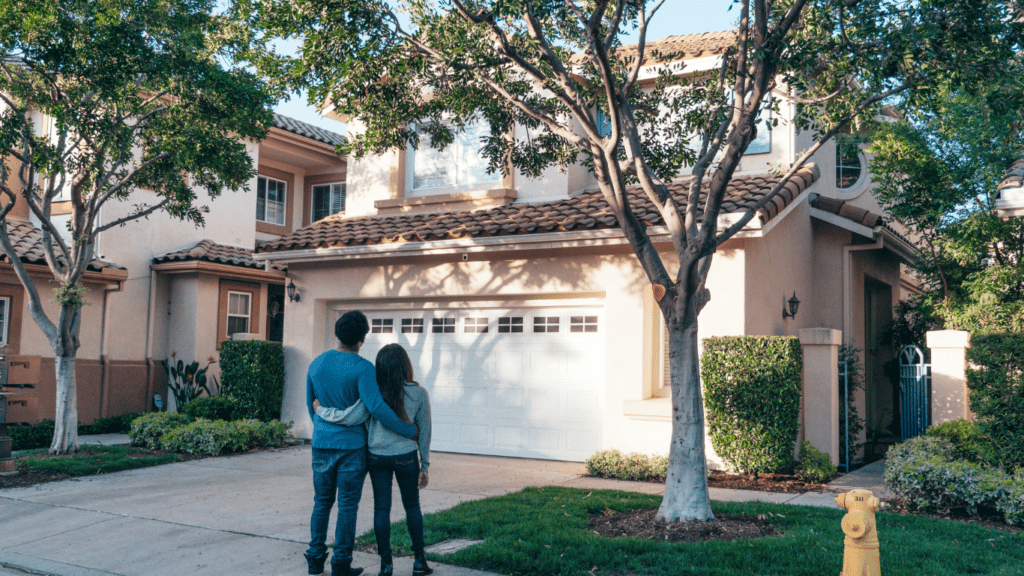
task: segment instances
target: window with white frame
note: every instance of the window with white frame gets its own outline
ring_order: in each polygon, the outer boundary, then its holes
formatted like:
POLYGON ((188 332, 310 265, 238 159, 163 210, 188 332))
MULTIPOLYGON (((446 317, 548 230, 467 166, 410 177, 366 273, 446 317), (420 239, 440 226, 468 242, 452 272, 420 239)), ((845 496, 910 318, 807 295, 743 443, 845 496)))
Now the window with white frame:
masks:
POLYGON ((346 182, 317 185, 312 186, 312 221, 315 222, 332 215, 344 212, 346 209, 346 182))
POLYGON ((375 318, 371 320, 371 333, 386 333, 388 334, 393 333, 394 325, 393 319, 389 318, 375 318))
POLYGON ((8 342, 8 330, 10 311, 10 303, 11 301, 9 297, 0 297, 0 343, 6 345, 8 342))
POLYGON ((498 319, 498 333, 522 333, 524 326, 524 317, 502 317, 498 319))
POLYGON ((501 178, 500 174, 488 174, 488 161, 483 155, 484 139, 489 135, 489 129, 485 122, 477 122, 468 125, 460 132, 455 134, 454 142, 441 151, 430 147, 430 135, 421 128, 417 129, 420 139, 419 147, 412 152, 413 191, 452 188, 469 187, 500 182, 501 178))
POLYGON ((839 189, 846 189, 854 187, 860 180, 863 170, 863 166, 860 153, 856 149, 852 149, 848 146, 843 146, 841 142, 836 141, 836 187, 839 189))
POLYGON ((555 316, 550 316, 548 317, 534 317, 533 322, 533 332, 537 333, 552 332, 559 332, 559 317, 555 316))
POLYGON ((245 333, 249 332, 250 321, 251 317, 251 303, 252 295, 248 293, 228 291, 227 329, 226 335, 230 338, 235 333, 245 333))
POLYGON ((455 318, 451 317, 445 318, 432 318, 432 333, 455 333, 455 318))
POLYGON ((484 333, 488 332, 488 318, 484 317, 468 317, 464 319, 464 331, 467 333, 484 333))
POLYGON ((286 183, 275 179, 259 176, 257 186, 257 200, 256 217, 257 221, 278 225, 285 225, 286 201, 286 183))
POLYGON ((403 318, 401 321, 401 333, 424 333, 423 318, 403 318))

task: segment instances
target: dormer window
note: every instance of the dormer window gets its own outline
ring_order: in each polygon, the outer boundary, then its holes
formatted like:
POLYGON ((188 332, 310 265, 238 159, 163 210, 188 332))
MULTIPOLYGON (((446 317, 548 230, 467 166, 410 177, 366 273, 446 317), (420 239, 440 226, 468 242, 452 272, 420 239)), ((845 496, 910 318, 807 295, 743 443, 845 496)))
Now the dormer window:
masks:
POLYGON ((257 221, 283 226, 285 222, 286 192, 286 183, 275 179, 259 176, 257 186, 257 198, 256 217, 257 221))
POLYGON ((315 185, 312 187, 313 203, 312 221, 315 222, 332 215, 344 212, 346 208, 346 183, 341 182, 332 184, 315 185))
POLYGON ((837 142, 836 149, 836 187, 839 189, 848 189, 856 186, 860 179, 863 172, 863 165, 860 152, 851 153, 848 149, 845 153, 844 148, 837 142))
POLYGON ((429 135, 419 129, 420 147, 412 152, 413 176, 413 194, 440 193, 478 189, 495 185, 501 181, 501 174, 488 174, 488 161, 483 154, 484 139, 488 134, 488 128, 484 122, 477 122, 466 126, 464 131, 455 135, 454 142, 443 150, 439 150, 429 147, 429 135))

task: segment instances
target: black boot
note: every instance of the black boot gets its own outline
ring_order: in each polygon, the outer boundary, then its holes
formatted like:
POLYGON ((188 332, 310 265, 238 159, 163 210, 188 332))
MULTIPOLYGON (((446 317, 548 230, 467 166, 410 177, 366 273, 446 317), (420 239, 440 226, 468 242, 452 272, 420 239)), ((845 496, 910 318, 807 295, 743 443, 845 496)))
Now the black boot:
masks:
POLYGON ((393 576, 394 573, 393 562, 391 555, 381 556, 381 568, 378 576, 393 576))
POLYGON ((426 560, 424 550, 415 551, 415 558, 413 568, 413 576, 425 576, 433 573, 433 569, 429 567, 426 560))
POLYGON ((307 561, 308 569, 308 574, 313 575, 319 575, 323 573, 326 560, 329 554, 325 553, 318 557, 310 556, 308 553, 304 554, 307 561))
POLYGON ((332 570, 332 576, 358 576, 363 573, 363 568, 352 568, 351 565, 352 559, 343 561, 333 562, 331 563, 332 570))

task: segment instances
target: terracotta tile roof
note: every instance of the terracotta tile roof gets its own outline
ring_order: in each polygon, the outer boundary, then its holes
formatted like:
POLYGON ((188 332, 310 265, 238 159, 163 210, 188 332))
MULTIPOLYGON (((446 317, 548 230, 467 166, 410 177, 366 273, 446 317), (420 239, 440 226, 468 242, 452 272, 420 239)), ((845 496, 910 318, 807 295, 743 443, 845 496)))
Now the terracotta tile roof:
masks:
MULTIPOLYGON (((193 247, 173 252, 153 258, 153 263, 157 264, 184 261, 203 261, 263 270, 265 264, 254 261, 252 250, 218 244, 210 240, 203 240, 193 247)), ((284 270, 284 267, 272 266, 276 269, 284 270)))
MULTIPOLYGON (((345 246, 417 242, 469 238, 523 235, 618 228, 618 224, 600 191, 594 190, 581 193, 569 199, 538 203, 524 203, 471 212, 423 214, 383 217, 327 218, 290 234, 261 244, 257 248, 257 253, 345 246)), ((768 174, 733 178, 722 206, 723 213, 741 212, 753 206, 771 190, 781 177, 768 174)), ((760 211, 760 222, 766 223, 820 177, 819 169, 811 163, 801 169, 778 195, 760 211)), ((664 225, 661 216, 639 187, 629 188, 630 202, 638 218, 650 227, 664 225)), ((684 204, 688 189, 685 181, 670 184, 670 190, 679 203, 684 204)))
POLYGON ((1002 181, 997 188, 997 197, 1001 196, 1003 190, 1020 188, 1024 187, 1024 150, 1019 154, 1022 157, 1013 162, 1007 171, 1002 181))
POLYGON ((335 146, 343 141, 344 137, 341 134, 324 129, 278 113, 274 113, 274 127, 330 145, 335 146))
MULTIPOLYGON (((30 264, 36 264, 46 266, 45 253, 42 231, 27 221, 7 220, 7 230, 13 246, 21 261, 30 264)), ((100 271, 105 268, 112 268, 125 270, 125 268, 114 263, 100 258, 94 258, 86 269, 93 271, 100 271)), ((0 260, 8 262, 7 257, 0 250, 0 260)))
MULTIPOLYGON (((735 43, 737 31, 733 30, 710 32, 695 34, 670 36, 657 40, 647 42, 645 48, 645 63, 651 61, 652 52, 657 52, 662 56, 658 59, 674 61, 697 58, 722 54, 735 43)), ((618 53, 626 57, 627 61, 633 62, 637 56, 637 43, 621 47, 618 53)))
POLYGON ((810 205, 815 208, 840 216, 867 227, 872 228, 884 224, 884 218, 880 215, 861 208, 856 207, 847 202, 831 198, 825 197, 815 194, 810 198, 810 205))

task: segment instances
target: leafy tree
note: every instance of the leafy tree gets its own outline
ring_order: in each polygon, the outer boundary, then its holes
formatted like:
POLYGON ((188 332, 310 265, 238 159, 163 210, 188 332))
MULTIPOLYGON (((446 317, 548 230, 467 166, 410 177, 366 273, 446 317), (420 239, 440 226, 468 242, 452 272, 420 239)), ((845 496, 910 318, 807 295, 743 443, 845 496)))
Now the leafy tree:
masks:
POLYGON ((57 377, 56 428, 50 452, 63 453, 77 451, 77 397, 75 373, 82 306, 86 299, 82 280, 101 232, 160 211, 201 226, 208 208, 197 204, 196 188, 211 196, 243 187, 255 171, 242 139, 262 139, 270 122, 271 95, 253 73, 231 66, 232 58, 247 41, 245 29, 214 12, 215 0, 21 0, 0 4, 0 157, 0 244, 27 293, 29 311, 54 350, 57 377), (54 295, 61 308, 53 320, 43 310, 37 285, 18 258, 9 232, 8 216, 19 202, 25 203, 41 229, 46 262, 59 285, 54 295), (135 202, 129 215, 108 221, 100 217, 102 206, 112 202, 135 202), (54 202, 69 199, 72 212, 66 229, 54 218, 54 202))
POLYGON ((268 52, 253 56, 267 75, 308 91, 314 104, 332 103, 338 113, 358 120, 361 130, 353 130, 340 151, 355 157, 421 145, 443 148, 469 124, 481 118, 491 127, 484 144, 492 171, 508 172, 512 165, 531 176, 546 167, 581 162, 588 166, 652 285, 669 333, 673 428, 665 496, 657 517, 668 521, 712 518, 705 473, 704 420, 698 367, 697 316, 711 297, 705 285, 715 249, 740 231, 826 141, 855 124, 864 129, 887 98, 911 107, 941 77, 968 83, 1014 56, 1011 37, 1020 27, 1009 18, 1010 3, 997 0, 732 0, 738 19, 734 44, 713 70, 676 74, 666 66, 650 68, 652 78, 640 79, 643 65, 680 59, 647 43, 647 26, 663 3, 658 0, 238 0, 243 13, 272 37, 301 36, 302 48, 298 58, 276 58, 268 52), (781 170, 781 181, 762 201, 725 228, 718 225, 726 189, 769 101, 796 101, 798 128, 813 131, 818 141, 781 170), (661 214, 674 247, 668 259, 659 253, 626 199, 628 185, 638 185, 661 214), (686 200, 671 197, 665 184, 685 171, 692 175, 686 200), (622 46, 622 33, 635 29, 637 45, 622 46))
POLYGON ((1024 140, 1021 130, 1024 117, 1024 86, 1020 85, 1021 65, 1011 60, 1001 74, 979 88, 942 89, 932 101, 896 123, 881 126, 873 138, 872 151, 876 155, 871 168, 878 185, 878 195, 893 218, 908 228, 917 242, 921 259, 914 265, 925 292, 900 314, 922 326, 943 324, 946 328, 989 331, 1024 331, 1024 218, 1001 219, 995 209, 995 192, 1009 165, 1020 156, 1024 140))

